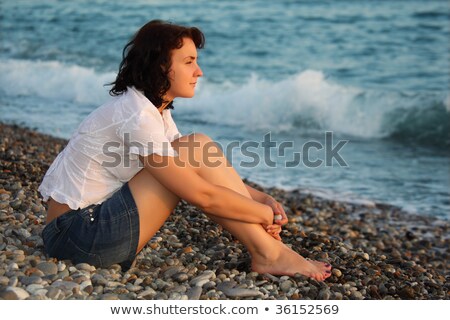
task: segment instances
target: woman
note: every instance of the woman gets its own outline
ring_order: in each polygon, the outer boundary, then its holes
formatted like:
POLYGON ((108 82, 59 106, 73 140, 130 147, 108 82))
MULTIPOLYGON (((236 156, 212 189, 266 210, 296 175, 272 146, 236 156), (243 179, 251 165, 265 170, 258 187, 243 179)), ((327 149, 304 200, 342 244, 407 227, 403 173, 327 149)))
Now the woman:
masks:
POLYGON ((116 262, 129 269, 137 255, 163 224, 182 198, 203 210, 212 220, 226 228, 246 246, 252 257, 252 269, 257 272, 284 275, 302 274, 322 281, 330 275, 331 265, 317 261, 308 261, 283 244, 279 235, 282 225, 287 223, 287 217, 281 205, 272 197, 245 184, 217 146, 208 136, 201 134, 181 136, 171 116, 172 102, 176 97, 193 98, 197 79, 203 75, 197 60, 197 49, 204 46, 204 36, 199 29, 180 26, 160 21, 151 21, 140 29, 125 47, 119 72, 111 90, 112 100, 92 112, 82 123, 50 167, 39 189, 48 205, 47 224, 43 231, 43 240, 48 254, 59 259, 71 259, 74 263, 85 262, 104 268, 116 262))

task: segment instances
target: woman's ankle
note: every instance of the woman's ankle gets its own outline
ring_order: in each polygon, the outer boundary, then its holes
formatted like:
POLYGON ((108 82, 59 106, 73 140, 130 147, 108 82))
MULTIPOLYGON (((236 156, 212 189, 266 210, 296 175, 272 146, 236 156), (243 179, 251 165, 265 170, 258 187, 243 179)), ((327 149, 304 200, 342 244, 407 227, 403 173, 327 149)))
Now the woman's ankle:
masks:
POLYGON ((281 254, 282 250, 282 246, 285 246, 282 242, 274 240, 277 243, 268 243, 267 245, 262 248, 258 248, 252 251, 251 254, 253 262, 266 264, 270 264, 276 262, 279 258, 281 254))

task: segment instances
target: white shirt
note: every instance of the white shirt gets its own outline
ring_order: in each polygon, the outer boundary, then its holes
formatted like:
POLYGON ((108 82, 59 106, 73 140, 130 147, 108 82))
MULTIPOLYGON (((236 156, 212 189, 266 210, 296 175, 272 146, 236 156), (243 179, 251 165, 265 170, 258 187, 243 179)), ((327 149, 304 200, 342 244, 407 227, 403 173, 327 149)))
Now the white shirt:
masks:
POLYGON ((138 90, 129 87, 127 91, 94 110, 80 125, 70 139, 67 145, 54 161, 48 170, 38 190, 46 201, 51 197, 58 202, 66 204, 72 209, 84 208, 92 204, 99 204, 107 199, 125 183, 137 174, 143 167, 139 159, 139 155, 144 156, 154 153, 164 156, 178 156, 170 143, 181 136, 173 120, 169 109, 164 109, 162 116, 154 105, 138 90))

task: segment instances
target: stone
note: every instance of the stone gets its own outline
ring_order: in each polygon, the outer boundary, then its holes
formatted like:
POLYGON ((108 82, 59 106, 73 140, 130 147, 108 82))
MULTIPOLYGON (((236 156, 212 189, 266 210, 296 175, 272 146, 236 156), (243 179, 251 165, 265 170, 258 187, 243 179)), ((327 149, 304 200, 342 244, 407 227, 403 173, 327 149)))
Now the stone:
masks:
POLYGON ((230 281, 226 281, 228 282, 224 282, 220 283, 217 287, 217 290, 219 290, 223 292, 227 297, 236 298, 256 297, 260 297, 264 296, 264 294, 258 290, 249 289, 241 288, 236 288, 232 287, 233 285, 234 284, 230 281))
POLYGON ((20 280, 21 283, 26 286, 32 284, 38 284, 42 283, 42 278, 38 276, 32 276, 28 277, 24 276, 26 277, 21 277, 20 280))
MULTIPOLYGON (((31 284, 26 287, 26 291, 34 295, 35 295, 38 290, 42 290, 44 288, 43 285, 37 284, 31 284)), ((47 292, 46 290, 45 294, 47 292)))
POLYGON ((154 290, 151 288, 149 288, 139 293, 137 296, 138 299, 152 299, 156 294, 155 290, 154 290))
POLYGON ((215 278, 215 274, 214 272, 210 270, 206 270, 200 275, 192 279, 189 284, 192 286, 199 286, 199 287, 203 286, 203 284, 207 283, 211 279, 215 278))
POLYGON ((84 290, 86 287, 91 286, 92 286, 92 284, 91 280, 86 280, 80 283, 80 290, 84 290))
POLYGON ((332 274, 336 276, 337 277, 341 277, 342 275, 342 274, 341 270, 337 269, 338 268, 333 268, 332 270, 332 274))
POLYGON ((13 262, 9 264, 6 269, 8 272, 13 271, 19 270, 19 267, 17 263, 15 262, 13 262))
POLYGON ((129 282, 126 286, 126 289, 131 292, 137 292, 142 290, 144 288, 141 286, 134 285, 130 283, 129 282))
POLYGON ((321 300, 329 300, 331 296, 331 293, 329 289, 327 288, 325 288, 321 290, 318 295, 318 299, 321 300))
POLYGON ((189 300, 199 300, 200 297, 202 293, 202 288, 198 286, 195 286, 188 290, 187 295, 189 300))
POLYGON ((5 200, 7 201, 0 201, 0 210, 3 209, 7 209, 5 208, 9 207, 10 204, 9 201, 5 200))
POLYGON ((76 283, 69 281, 56 281, 51 284, 52 287, 59 288, 59 289, 73 291, 73 289, 80 289, 80 285, 76 283))
POLYGON ((35 267, 40 270, 46 275, 56 275, 58 271, 58 268, 56 264, 52 262, 41 262, 35 267))
POLYGON ((21 288, 15 287, 5 287, 7 288, 0 292, 0 298, 4 299, 5 300, 23 300, 29 297, 30 295, 27 291, 21 288))
POLYGON ((108 280, 105 279, 102 275, 98 274, 94 274, 91 278, 92 283, 95 285, 99 285, 106 286, 108 284, 108 280))
POLYGON ((361 300, 364 299, 364 298, 361 292, 357 291, 352 291, 351 296, 350 298, 353 299, 357 300, 361 300))
POLYGON ((155 295, 154 299, 157 300, 168 300, 168 297, 166 293, 164 292, 159 292, 155 295))
POLYGON ((12 287, 16 287, 19 281, 17 276, 12 276, 9 280, 8 285, 12 287))
POLYGON ((102 300, 120 300, 120 298, 115 294, 107 293, 100 296, 101 301, 102 300))
POLYGON ((289 291, 293 285, 293 282, 289 280, 287 280, 283 281, 280 285, 280 289, 284 292, 285 292, 285 293, 289 291))
POLYGON ((76 268, 76 269, 80 270, 84 270, 90 272, 96 271, 95 270, 96 268, 95 267, 90 265, 91 264, 84 263, 80 263, 75 266, 76 268))
POLYGON ((173 280, 178 282, 180 283, 185 281, 188 280, 189 276, 185 273, 184 272, 180 272, 178 273, 173 275, 172 278, 173 280))
POLYGON ((416 294, 413 288, 409 286, 404 286, 406 287, 401 288, 398 293, 399 295, 402 299, 414 299, 416 295, 416 294))
POLYGON ((0 276, 0 286, 7 286, 9 282, 9 278, 4 276, 0 276))

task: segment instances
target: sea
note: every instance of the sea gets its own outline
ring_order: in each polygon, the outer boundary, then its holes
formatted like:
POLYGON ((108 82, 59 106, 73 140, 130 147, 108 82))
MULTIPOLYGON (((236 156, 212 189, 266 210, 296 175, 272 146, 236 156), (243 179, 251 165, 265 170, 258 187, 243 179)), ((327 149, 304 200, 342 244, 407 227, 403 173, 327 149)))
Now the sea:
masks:
POLYGON ((384 203, 398 206, 407 212, 446 219, 450 218, 450 116, 449 71, 450 7, 448 1, 371 1, 217 0, 139 0, 129 1, 93 0, 0 0, 0 121, 28 127, 57 137, 68 138, 87 115, 109 99, 108 84, 115 79, 124 46, 137 30, 149 20, 158 19, 200 28, 206 36, 206 47, 199 51, 199 62, 204 74, 198 84, 194 99, 176 99, 172 115, 181 133, 201 132, 210 136, 221 146, 230 162, 242 177, 268 187, 280 187, 287 190, 299 189, 325 198, 358 203, 384 203))

